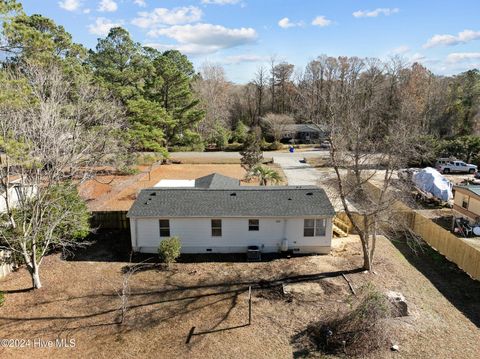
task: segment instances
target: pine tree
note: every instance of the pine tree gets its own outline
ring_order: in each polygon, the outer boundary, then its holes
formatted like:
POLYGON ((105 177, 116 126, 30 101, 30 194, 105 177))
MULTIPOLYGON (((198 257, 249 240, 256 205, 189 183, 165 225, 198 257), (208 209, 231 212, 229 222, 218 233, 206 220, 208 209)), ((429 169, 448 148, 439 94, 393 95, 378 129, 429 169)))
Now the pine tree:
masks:
POLYGON ((241 158, 241 165, 246 171, 248 176, 250 176, 253 168, 260 164, 263 159, 263 154, 261 150, 261 128, 257 127, 252 128, 247 137, 246 143, 244 149, 240 152, 241 158))

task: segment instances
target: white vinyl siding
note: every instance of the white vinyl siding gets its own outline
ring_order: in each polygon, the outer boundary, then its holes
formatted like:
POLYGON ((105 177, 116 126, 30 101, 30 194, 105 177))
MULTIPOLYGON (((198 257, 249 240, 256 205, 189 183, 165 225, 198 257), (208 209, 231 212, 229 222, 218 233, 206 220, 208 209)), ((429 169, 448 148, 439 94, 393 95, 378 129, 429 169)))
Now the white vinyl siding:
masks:
MULTIPOLYGON (((170 230, 170 235, 179 237, 182 243, 182 253, 202 253, 207 251, 223 253, 228 252, 244 252, 248 246, 256 245, 266 252, 277 252, 283 240, 287 239, 290 248, 299 250, 308 252, 310 248, 324 248, 323 252, 331 246, 331 218, 315 218, 325 224, 323 235, 321 230, 317 230, 316 236, 304 237, 304 218, 259 218, 259 230, 249 231, 251 218, 221 218, 221 237, 212 235, 212 218, 169 218, 170 230)), ((152 218, 150 219, 131 219, 132 237, 132 245, 136 251, 155 252, 161 239, 159 235, 159 219, 152 218)))

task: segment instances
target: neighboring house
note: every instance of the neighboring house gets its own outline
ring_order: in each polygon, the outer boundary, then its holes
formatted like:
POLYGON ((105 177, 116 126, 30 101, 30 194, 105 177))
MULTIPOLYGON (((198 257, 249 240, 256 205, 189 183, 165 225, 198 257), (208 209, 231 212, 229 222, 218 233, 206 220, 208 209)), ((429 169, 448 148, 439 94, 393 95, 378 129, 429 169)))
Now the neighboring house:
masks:
POLYGON ((294 124, 285 126, 284 132, 282 140, 284 142, 286 141, 296 143, 320 143, 328 137, 328 131, 324 129, 320 126, 315 124, 294 124))
POLYGON ((36 192, 35 188, 31 186, 21 185, 21 178, 13 178, 9 183, 7 187, 9 192, 6 192, 4 187, 0 185, 0 213, 6 212, 7 208, 7 196, 9 201, 9 204, 12 208, 17 206, 20 201, 26 198, 33 196, 36 192))
POLYGON ((454 202, 453 209, 455 213, 458 217, 463 217, 468 218, 471 223, 476 223, 480 222, 480 186, 470 185, 464 186, 454 186, 454 202))
POLYGON ((132 247, 135 252, 156 253, 161 240, 176 235, 181 239, 183 253, 237 253, 246 252, 248 246, 258 246, 262 252, 278 252, 281 248, 303 253, 328 253, 331 247, 333 208, 323 189, 313 186, 239 186, 239 180, 215 174, 195 180, 196 187, 178 188, 152 188, 142 190, 127 215, 130 221, 132 247))

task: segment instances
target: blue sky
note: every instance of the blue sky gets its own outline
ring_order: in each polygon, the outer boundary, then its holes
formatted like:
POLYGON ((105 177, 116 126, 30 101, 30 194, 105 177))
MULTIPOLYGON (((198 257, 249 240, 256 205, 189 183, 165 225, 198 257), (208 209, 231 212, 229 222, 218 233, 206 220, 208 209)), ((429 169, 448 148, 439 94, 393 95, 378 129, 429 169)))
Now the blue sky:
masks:
POLYGON ((284 60, 294 64, 300 70, 309 61, 320 55, 341 56, 377 57, 384 59, 396 54, 403 56, 408 62, 419 61, 436 73, 449 75, 480 66, 480 0, 198 0, 25 0, 21 2, 28 14, 39 13, 53 19, 73 35, 74 40, 90 48, 94 48, 99 37, 105 36, 111 26, 120 25, 128 29, 135 41, 160 49, 177 48, 188 55, 197 68, 206 61, 222 64, 229 80, 241 83, 249 81, 259 66, 267 64, 273 55, 278 61, 284 60))

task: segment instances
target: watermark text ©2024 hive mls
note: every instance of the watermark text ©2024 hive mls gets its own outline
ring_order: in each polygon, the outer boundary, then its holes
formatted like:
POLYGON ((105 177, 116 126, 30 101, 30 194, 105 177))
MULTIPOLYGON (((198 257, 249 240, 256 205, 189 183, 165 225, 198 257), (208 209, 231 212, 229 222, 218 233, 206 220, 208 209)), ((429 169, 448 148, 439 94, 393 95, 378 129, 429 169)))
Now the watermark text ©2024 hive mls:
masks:
POLYGON ((76 348, 76 340, 72 338, 58 338, 54 339, 32 338, 27 339, 23 338, 18 338, 14 339, 0 339, 0 348, 76 348))

